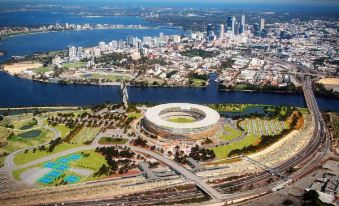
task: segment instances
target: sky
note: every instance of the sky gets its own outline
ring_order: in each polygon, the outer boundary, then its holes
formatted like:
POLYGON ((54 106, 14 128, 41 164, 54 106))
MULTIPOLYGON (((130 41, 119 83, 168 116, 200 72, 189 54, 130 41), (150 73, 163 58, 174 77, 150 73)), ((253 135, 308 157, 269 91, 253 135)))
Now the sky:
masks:
POLYGON ((339 14, 339 0, 0 0, 0 5, 10 5, 33 4, 62 4, 75 5, 73 4, 81 5, 102 7, 103 6, 149 6, 172 7, 206 8, 219 8, 242 9, 251 10, 249 9, 264 10, 279 10, 304 11, 302 10, 311 11, 316 11, 321 10, 325 12, 328 10, 339 14))

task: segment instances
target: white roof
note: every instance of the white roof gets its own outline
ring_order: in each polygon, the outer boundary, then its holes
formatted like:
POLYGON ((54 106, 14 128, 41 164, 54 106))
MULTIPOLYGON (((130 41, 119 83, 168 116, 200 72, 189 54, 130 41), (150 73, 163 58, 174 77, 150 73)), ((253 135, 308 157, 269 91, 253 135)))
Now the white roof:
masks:
POLYGON ((162 104, 148 109, 145 114, 145 118, 149 121, 156 125, 169 128, 177 128, 184 129, 186 128, 191 129, 205 127, 216 124, 219 120, 220 116, 218 112, 208 107, 202 105, 186 103, 170 103, 166 104, 162 104), (200 112, 206 115, 205 116, 204 118, 195 122, 189 123, 178 123, 172 122, 165 120, 160 117, 160 112, 166 109, 173 108, 178 108, 178 107, 183 109, 184 110, 188 110, 191 108, 202 111, 200 112))

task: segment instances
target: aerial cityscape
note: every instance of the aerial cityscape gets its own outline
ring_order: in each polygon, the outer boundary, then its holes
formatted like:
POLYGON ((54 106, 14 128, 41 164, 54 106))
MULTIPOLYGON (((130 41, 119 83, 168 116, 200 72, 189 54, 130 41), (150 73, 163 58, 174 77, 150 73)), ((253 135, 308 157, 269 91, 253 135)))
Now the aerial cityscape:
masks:
POLYGON ((283 205, 324 206, 339 205, 339 3, 335 0, 307 0, 299 1, 261 0, 257 1, 243 0, 189 0, 184 2, 177 0, 2 0, 0 7, 0 205, 196 205, 279 206, 283 205))

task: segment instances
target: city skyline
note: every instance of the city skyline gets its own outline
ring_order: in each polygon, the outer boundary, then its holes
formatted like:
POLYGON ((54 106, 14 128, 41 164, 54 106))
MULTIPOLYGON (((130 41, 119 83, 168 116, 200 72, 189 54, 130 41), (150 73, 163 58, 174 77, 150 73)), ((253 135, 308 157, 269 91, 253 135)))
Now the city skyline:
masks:
POLYGON ((338 205, 339 168, 339 76, 338 31, 339 19, 336 2, 293 1, 260 1, 238 0, 187 1, 171 0, 166 1, 144 0, 111 1, 105 0, 60 0, 8 1, 0 1, 0 123, 0 206, 47 205, 208 205, 232 205, 265 206, 298 205, 309 206, 338 205))

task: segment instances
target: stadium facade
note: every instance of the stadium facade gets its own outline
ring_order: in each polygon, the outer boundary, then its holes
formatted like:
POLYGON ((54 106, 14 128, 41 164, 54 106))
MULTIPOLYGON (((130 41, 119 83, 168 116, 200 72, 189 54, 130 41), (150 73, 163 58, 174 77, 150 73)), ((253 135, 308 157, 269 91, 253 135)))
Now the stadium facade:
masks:
POLYGON ((211 137, 217 132, 219 124, 220 118, 219 113, 212 109, 208 107, 201 105, 185 103, 171 103, 167 104, 162 104, 148 109, 146 112, 142 122, 143 126, 147 131, 158 135, 164 138, 172 139, 191 140, 195 140, 207 137, 211 137), (180 118, 192 120, 187 123, 182 123, 169 121, 174 118, 180 118))

